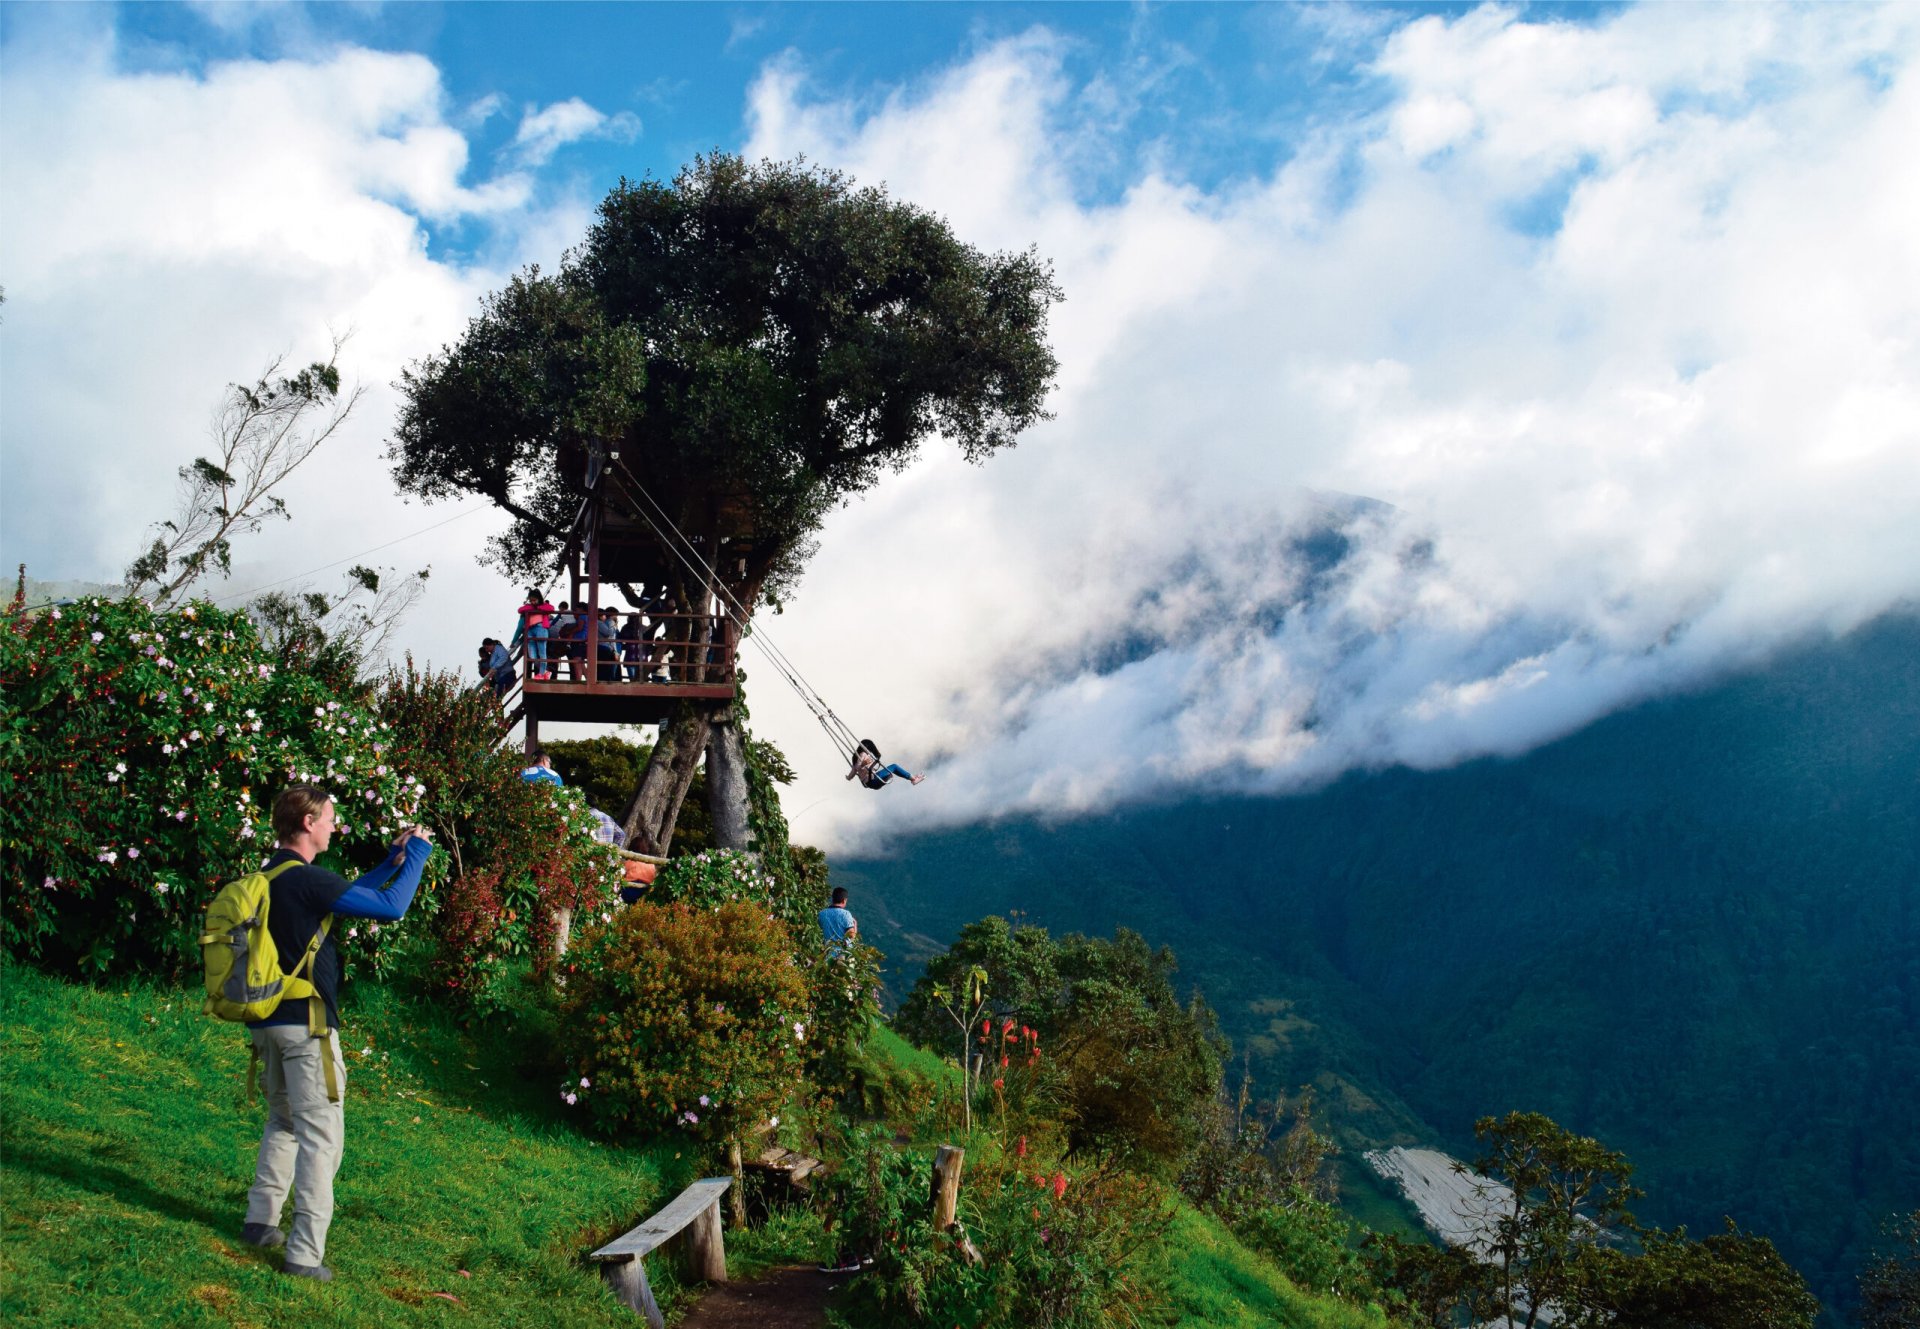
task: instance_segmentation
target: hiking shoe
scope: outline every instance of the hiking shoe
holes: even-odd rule
[[[244,1241],[259,1248],[268,1249],[280,1247],[285,1244],[286,1236],[277,1226],[263,1223],[247,1223],[243,1226],[241,1234]]]
[[[303,1265],[288,1263],[283,1266],[282,1273],[286,1275],[311,1279],[321,1282],[330,1282],[333,1277],[332,1271],[325,1265]]]

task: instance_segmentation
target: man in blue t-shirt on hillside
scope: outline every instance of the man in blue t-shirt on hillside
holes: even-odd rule
[[[830,957],[845,953],[851,940],[857,939],[858,922],[847,908],[848,893],[845,888],[837,887],[832,889],[829,906],[819,911],[817,917]]]
[[[331,925],[316,951],[310,976],[324,1010],[324,1025],[311,999],[285,1001],[268,1018],[248,1025],[269,1107],[242,1233],[244,1240],[264,1248],[285,1245],[285,1274],[329,1281],[333,1274],[322,1262],[333,1208],[333,1182],[343,1151],[346,1068],[339,1044],[338,994],[342,962]],[[282,791],[272,807],[277,844],[265,870],[292,863],[269,881],[268,929],[285,967],[297,966],[328,916],[397,922],[409,908],[433,847],[426,831],[414,827],[403,833],[385,863],[354,883],[312,862],[327,850],[337,822],[331,794],[315,784],[295,784]],[[290,1232],[283,1234],[278,1225],[290,1188],[296,1198]]]

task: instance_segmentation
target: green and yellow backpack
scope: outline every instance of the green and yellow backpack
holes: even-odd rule
[[[236,1023],[264,1020],[285,1000],[309,1001],[309,1032],[322,1039],[330,1038],[324,1003],[312,981],[312,968],[332,922],[331,914],[323,919],[300,961],[290,973],[283,970],[268,924],[271,881],[287,869],[301,864],[296,859],[267,870],[253,872],[221,888],[208,907],[201,942],[206,988],[205,1011],[216,1018]],[[324,1057],[330,1097],[334,1097],[334,1070],[330,1046]],[[256,1064],[250,1063],[248,1075],[249,1094],[253,1093]]]

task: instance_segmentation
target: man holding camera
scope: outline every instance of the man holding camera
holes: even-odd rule
[[[333,1275],[322,1261],[333,1208],[333,1182],[343,1151],[346,1071],[338,1040],[341,959],[330,925],[333,917],[398,922],[411,904],[433,846],[426,831],[414,827],[402,834],[386,862],[354,883],[312,863],[327,850],[337,823],[332,795],[315,784],[294,784],[280,793],[272,809],[277,846],[265,866],[270,876],[267,926],[279,955],[291,966],[321,936],[309,976],[318,999],[285,1001],[268,1018],[248,1025],[269,1106],[242,1233],[245,1240],[263,1248],[285,1245],[284,1273],[328,1282]],[[278,1225],[290,1188],[296,1198],[291,1230],[283,1234]]]

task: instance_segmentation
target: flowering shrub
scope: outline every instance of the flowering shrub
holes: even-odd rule
[[[349,873],[354,861],[372,867],[403,828],[415,821],[425,787],[393,750],[389,727],[359,702],[271,662],[247,616],[199,602],[163,615],[137,600],[89,599],[29,616],[15,599],[0,632],[0,891],[0,940],[12,951],[73,963],[96,974],[133,965],[176,970],[198,958],[195,940],[206,903],[219,886],[256,866],[272,844],[271,799],[287,782],[311,779],[335,793],[339,827],[330,863]],[[360,952],[376,963],[405,937],[406,925],[366,930]]]
[[[438,947],[428,967],[434,986],[481,1014],[501,1009],[511,1000],[504,980],[513,962],[530,957],[537,972],[544,972],[552,954],[555,909],[565,907],[584,917],[609,911],[618,905],[619,857],[592,838],[592,815],[580,791],[522,780],[523,757],[498,747],[503,724],[491,690],[475,687],[452,671],[419,670],[410,656],[382,679],[375,691],[375,708],[390,727],[395,757],[421,776],[420,818],[434,830],[459,879],[431,926]]]
[[[564,1050],[587,1085],[569,1092],[605,1126],[643,1131],[676,1130],[703,1140],[735,1139],[779,1110],[801,1088],[809,1021],[807,988],[788,929],[759,905],[733,902],[705,907],[683,902],[637,904],[581,931],[567,961],[562,1005]]]
[[[986,1258],[980,1266],[961,1258],[959,1235],[932,1231],[928,1156],[896,1148],[885,1128],[865,1127],[852,1132],[848,1157],[829,1182],[829,1206],[840,1218],[836,1239],[841,1255],[872,1258],[872,1265],[850,1290],[875,1322],[970,1326],[1100,1326],[1138,1322],[1150,1316],[1154,1295],[1139,1258],[1159,1240],[1171,1221],[1171,1208],[1153,1184],[1107,1166],[1070,1175],[1061,1163],[1046,1164],[1022,1150],[968,1170],[961,1193],[960,1222],[965,1234]]]
[[[805,973],[810,1028],[806,1057],[807,1071],[821,1089],[842,1088],[852,1074],[850,1052],[865,1036],[879,1010],[879,951],[856,942],[828,948],[816,922],[817,906],[767,869],[758,854],[729,850],[708,850],[675,858],[661,870],[647,897],[654,902],[678,901],[702,909],[737,903],[753,904],[778,917],[799,941],[795,954]]]

